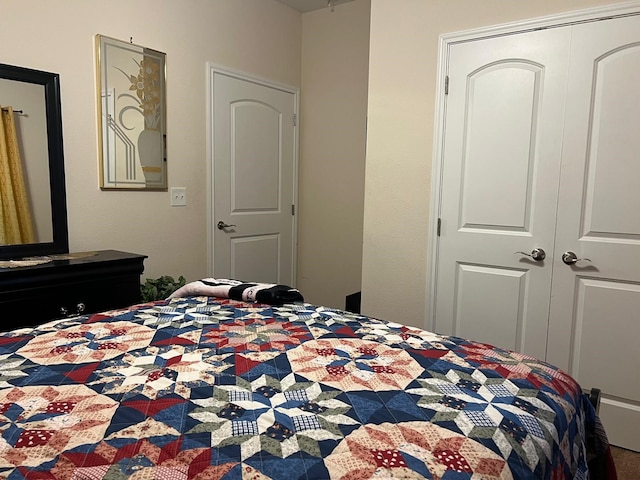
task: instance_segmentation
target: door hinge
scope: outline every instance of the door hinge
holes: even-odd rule
[[[291,206],[291,215],[295,216],[295,206],[293,203]]]
[[[438,218],[437,221],[437,236],[440,237],[441,233],[441,218]]]
[[[445,78],[444,85],[444,91],[445,95],[448,95],[449,91],[449,78],[448,74]]]
[[[293,126],[297,126],[297,114],[294,113],[292,116],[292,122]]]

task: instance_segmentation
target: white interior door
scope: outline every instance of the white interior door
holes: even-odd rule
[[[546,355],[547,328],[556,209],[570,32],[565,29],[554,29],[454,44],[449,49],[449,85],[446,109],[440,208],[441,230],[438,246],[436,304],[433,328],[438,332],[482,341],[542,358]],[[544,249],[548,258],[536,260],[518,252],[530,253],[535,249]]]
[[[220,278],[232,278],[246,281],[284,284],[293,286],[295,281],[295,223],[294,208],[296,196],[296,134],[295,119],[297,100],[295,92],[218,70],[211,70],[213,132],[213,182],[211,235],[213,239],[213,275]]]
[[[640,349],[638,343],[640,334],[640,15],[580,25],[573,28],[565,131],[558,211],[556,250],[552,287],[548,360],[570,372],[585,388],[598,387],[603,393],[600,413],[611,442],[640,452]],[[563,252],[574,252],[577,258],[589,258],[567,266],[561,259]]]

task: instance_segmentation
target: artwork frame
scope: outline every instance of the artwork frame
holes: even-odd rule
[[[167,191],[166,123],[166,53],[98,34],[95,36],[97,80],[98,138],[100,166],[100,189],[105,190]]]

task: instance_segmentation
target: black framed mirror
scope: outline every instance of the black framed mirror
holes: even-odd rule
[[[25,172],[26,197],[30,208],[33,212],[34,233],[31,241],[0,244],[0,259],[18,259],[31,256],[41,256],[64,253],[68,253],[68,232],[61,110],[59,74],[4,64],[0,64],[0,106],[5,107],[9,105],[12,110],[12,115],[20,117],[16,123],[15,129],[17,134],[19,149],[24,151],[21,161]],[[29,184],[30,171],[40,179]],[[41,144],[40,152],[34,145]],[[0,179],[2,185],[7,179]]]

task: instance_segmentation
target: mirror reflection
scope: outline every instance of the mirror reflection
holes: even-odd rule
[[[96,35],[96,44],[98,51],[98,72],[99,114],[101,146],[101,189],[143,189],[166,190],[167,186],[166,162],[165,68],[165,54],[151,49],[103,36]]]
[[[0,205],[0,245],[28,244],[53,241],[48,149],[44,87],[41,85],[0,78]]]

